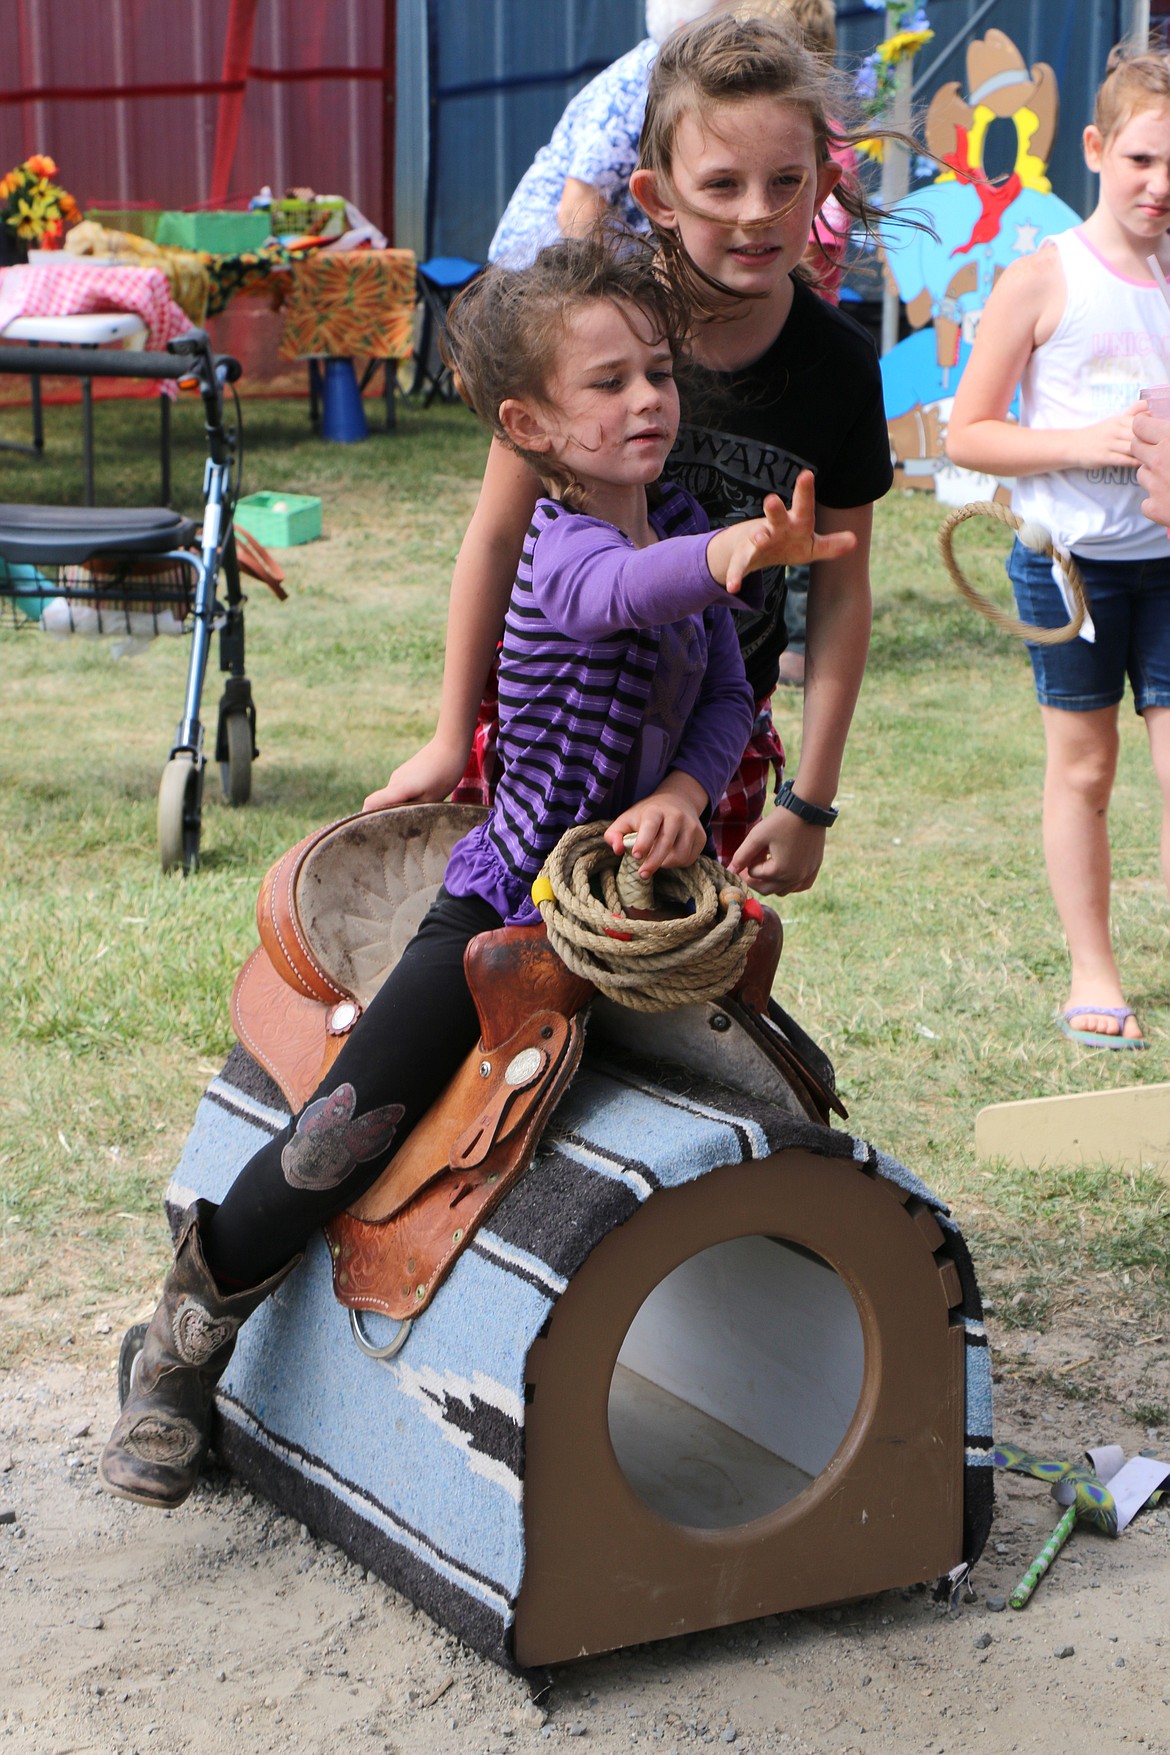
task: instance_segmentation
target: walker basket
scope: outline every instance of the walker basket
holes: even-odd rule
[[[197,567],[174,559],[94,557],[84,565],[0,563],[0,604],[7,604],[6,623],[18,629],[37,626],[51,634],[152,638],[158,635],[183,633],[192,612]]]

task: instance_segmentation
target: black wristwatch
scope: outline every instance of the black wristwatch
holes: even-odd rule
[[[793,790],[793,781],[785,780],[777,792],[776,805],[788,810],[810,824],[824,828],[830,828],[837,820],[838,810],[834,807],[823,807],[800,798]]]

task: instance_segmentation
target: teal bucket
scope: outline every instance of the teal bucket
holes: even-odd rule
[[[57,595],[54,582],[28,563],[8,562],[0,555],[0,595],[11,599],[17,609],[32,621],[39,621],[47,603]]]

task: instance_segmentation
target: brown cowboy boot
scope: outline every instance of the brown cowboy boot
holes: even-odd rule
[[[207,1445],[215,1388],[232,1355],[239,1327],[298,1263],[300,1256],[259,1286],[231,1295],[222,1294],[204,1260],[198,1230],[214,1208],[199,1200],[184,1215],[171,1268],[133,1370],[123,1409],[98,1464],[99,1478],[108,1491],[143,1504],[166,1508],[180,1505],[193,1489]]]

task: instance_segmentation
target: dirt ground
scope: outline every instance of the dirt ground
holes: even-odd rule
[[[574,1737],[573,1748],[686,1754],[701,1745],[745,1755],[875,1755],[989,1749],[1098,1754],[1131,1745],[1170,1755],[1170,1511],[1145,1510],[1117,1541],[1078,1530],[1024,1612],[998,1609],[1058,1514],[1041,1483],[1001,1476],[993,1538],[973,1577],[977,1597],[948,1613],[922,1588],[664,1642],[560,1668],[537,1701],[526,1682],[473,1655],[379,1581],[213,1469],[182,1511],[155,1515],[100,1492],[93,1465],[116,1412],[112,1368],[90,1361],[95,1349],[114,1351],[123,1312],[52,1362],[22,1366],[0,1377],[0,1517],[0,1621],[0,1748],[50,1755],[299,1750],[325,1755],[546,1750]],[[1104,1322],[1045,1336],[994,1333],[999,1438],[1072,1459],[1088,1444],[1110,1441],[1164,1451],[1170,1435],[1141,1427],[1142,1410],[1170,1404],[1169,1337]]]

